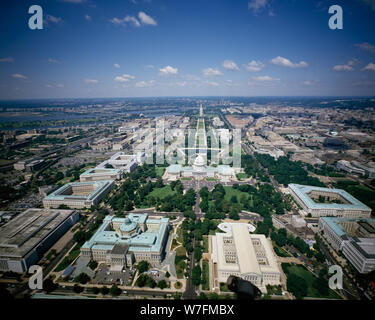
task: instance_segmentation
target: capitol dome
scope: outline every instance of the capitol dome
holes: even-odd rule
[[[202,167],[206,165],[206,162],[202,155],[198,154],[198,155],[194,161],[194,166],[198,167]]]

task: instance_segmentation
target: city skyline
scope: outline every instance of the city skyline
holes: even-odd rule
[[[163,1],[113,1],[109,4],[102,1],[62,0],[37,2],[43,8],[44,30],[29,30],[28,25],[28,9],[31,4],[26,1],[1,4],[1,27],[9,32],[1,34],[2,48],[0,55],[0,99],[76,98],[178,96],[371,96],[375,88],[375,37],[372,31],[375,26],[375,6],[373,1],[338,1],[328,4],[318,1],[311,3],[299,3],[292,1],[287,4],[269,0],[229,1],[176,3]],[[328,7],[333,4],[341,5],[344,13],[344,30],[330,30],[328,26],[329,15]]]

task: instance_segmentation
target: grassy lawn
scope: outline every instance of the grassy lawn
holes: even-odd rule
[[[217,179],[215,178],[206,178],[206,181],[217,181]]]
[[[247,177],[249,176],[245,173],[239,173],[235,176],[240,180],[249,178]]]
[[[176,255],[179,256],[186,256],[186,251],[184,247],[182,246],[181,246],[177,248],[176,251]]]
[[[209,262],[205,260],[202,263],[202,290],[209,290]]]
[[[186,257],[186,252],[185,248],[181,246],[176,251],[175,261],[175,265],[177,276],[178,279],[182,279],[184,275],[184,272],[187,266],[186,260],[187,256]]]
[[[155,169],[157,177],[162,177],[165,171],[165,168],[163,167],[156,167]]]
[[[69,255],[64,258],[60,264],[56,267],[55,271],[58,272],[63,270],[67,267],[79,256],[80,252],[80,247],[77,243],[74,248],[70,251]]]
[[[175,194],[175,192],[171,190],[170,186],[168,185],[161,188],[156,188],[147,196],[153,196],[153,197],[162,199],[169,195],[171,195]]]
[[[208,253],[209,246],[208,243],[208,237],[206,236],[207,237],[203,237],[203,252]]]
[[[181,180],[184,181],[189,181],[193,179],[189,177],[188,177],[182,177]]]
[[[286,275],[291,274],[293,273],[302,278],[306,281],[308,287],[307,292],[307,296],[310,297],[322,298],[335,299],[341,299],[341,297],[334,291],[330,289],[329,288],[329,293],[327,297],[322,297],[313,286],[313,283],[316,278],[314,274],[313,274],[303,267],[299,265],[295,265],[283,264],[281,265],[285,265],[283,269],[284,269],[288,270]]]
[[[249,195],[245,192],[241,192],[241,191],[237,189],[233,189],[233,187],[229,186],[225,186],[224,188],[226,193],[225,196],[225,200],[230,201],[230,200],[233,195],[237,197],[238,202],[239,202],[242,195],[244,195],[248,196]]]
[[[281,248],[278,246],[272,241],[272,242],[274,249],[275,253],[280,257],[290,257],[291,255],[282,248]]]
[[[177,236],[177,241],[181,243],[183,242],[183,237],[182,235],[183,231],[182,233],[182,228],[178,227],[180,228],[177,228],[176,232]]]

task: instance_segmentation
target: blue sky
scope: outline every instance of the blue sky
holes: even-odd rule
[[[6,0],[0,3],[0,99],[106,97],[177,96],[204,95],[273,96],[337,96],[341,95],[374,96],[375,89],[375,0],[322,1],[278,0],[203,0],[199,1],[155,0],[123,0],[119,1],[89,0],[16,1]],[[33,4],[38,4],[43,8],[44,30],[30,30],[28,26],[28,7]],[[343,30],[330,30],[328,26],[328,7],[335,4],[342,6],[344,17]]]

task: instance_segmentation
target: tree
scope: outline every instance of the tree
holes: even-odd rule
[[[109,291],[112,296],[117,296],[121,293],[121,289],[118,288],[117,285],[113,285],[110,290],[111,291]]]
[[[151,288],[154,288],[156,286],[156,282],[152,277],[148,276],[146,276],[146,285]]]
[[[58,209],[70,209],[67,205],[63,204],[60,204],[58,207]]]
[[[43,289],[47,292],[45,293],[49,293],[53,291],[57,288],[57,285],[52,281],[53,280],[49,278],[47,279],[43,282]]]
[[[167,284],[165,280],[160,280],[157,284],[157,286],[161,289],[163,289],[167,287]]]
[[[98,265],[98,262],[94,260],[91,260],[88,265],[90,268],[90,269],[95,270]]]
[[[85,284],[90,281],[90,277],[85,273],[80,273],[79,275],[74,278],[74,282],[78,282],[82,284]]]
[[[197,261],[201,260],[202,256],[202,249],[199,247],[195,247],[194,250],[194,256],[196,260]]]
[[[219,295],[216,293],[214,292],[209,294],[209,299],[212,300],[218,300],[219,299]]]
[[[197,286],[198,285],[200,284],[201,280],[201,270],[200,266],[195,266],[192,270],[192,280],[193,284]]]
[[[229,215],[229,218],[233,220],[239,220],[240,218],[239,214],[237,214],[239,213],[235,211],[231,211]]]
[[[143,260],[139,262],[137,266],[137,271],[138,269],[139,273],[143,273],[147,271],[149,268],[150,264],[146,261]]]
[[[97,287],[93,287],[92,290],[93,294],[97,295],[100,291],[101,290]]]
[[[136,282],[138,287],[144,287],[146,284],[147,279],[147,275],[143,274],[141,274],[138,278]]]
[[[308,286],[307,285],[306,280],[292,273],[293,274],[288,274],[287,281],[287,290],[292,293],[294,294],[294,295],[297,299],[301,299],[305,296],[307,295],[307,290]]]
[[[107,295],[109,293],[109,289],[105,286],[103,286],[100,290],[101,294],[103,295]]]
[[[84,231],[80,230],[81,231],[76,232],[73,237],[73,240],[78,243],[81,244],[83,244],[86,239],[86,233]]]
[[[170,277],[170,273],[167,271],[165,275],[166,278],[169,278]]]
[[[203,300],[207,300],[208,299],[207,295],[203,292],[201,292],[199,296],[199,299]]]
[[[233,195],[230,200],[231,203],[238,203],[238,200],[236,195]]]
[[[80,286],[77,284],[75,284],[73,288],[73,290],[75,293],[79,293],[83,292],[84,288]]]

